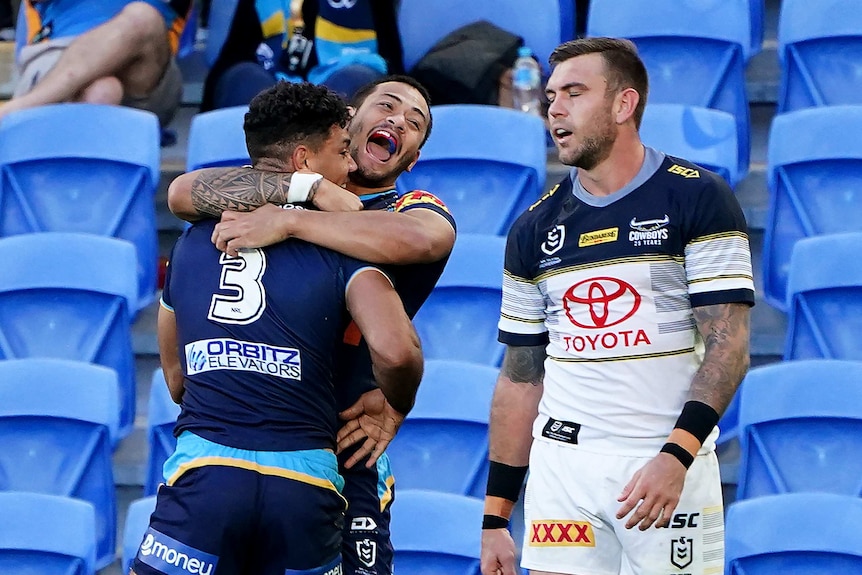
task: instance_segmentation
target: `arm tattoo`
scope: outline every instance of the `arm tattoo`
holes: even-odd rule
[[[200,215],[219,218],[222,212],[228,210],[244,212],[250,211],[267,203],[280,204],[286,203],[288,189],[291,177],[291,173],[261,171],[250,168],[205,170],[192,184],[192,204]]]
[[[546,357],[545,345],[539,346],[508,346],[503,360],[502,373],[514,383],[529,383],[533,385],[539,385],[543,382],[544,370],[544,361]]]
[[[748,369],[749,365],[750,310],[747,305],[734,303],[698,307],[693,310],[698,329],[705,343],[706,350],[703,362],[694,376],[690,392],[690,398],[706,403],[722,414],[730,402],[738,386]]]

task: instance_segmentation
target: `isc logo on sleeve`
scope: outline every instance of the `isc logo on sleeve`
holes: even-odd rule
[[[699,170],[678,165],[675,164],[669,168],[668,172],[678,175],[682,176],[688,179],[691,178],[699,178],[700,176]]]

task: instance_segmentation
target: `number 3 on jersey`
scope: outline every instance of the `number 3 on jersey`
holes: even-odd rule
[[[235,295],[213,294],[207,319],[222,323],[242,325],[254,322],[261,316],[266,306],[265,290],[261,280],[266,269],[266,255],[260,248],[241,251],[238,257],[232,257],[222,252],[219,262],[222,267],[220,282],[220,289],[235,292]]]

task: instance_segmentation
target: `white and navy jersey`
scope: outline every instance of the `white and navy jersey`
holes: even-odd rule
[[[216,220],[204,220],[187,229],[174,247],[162,299],[163,305],[175,312],[181,360],[185,376],[185,392],[175,434],[188,430],[205,439],[229,447],[259,451],[286,451],[334,448],[337,421],[333,377],[336,355],[349,319],[346,309],[346,290],[351,278],[372,266],[330,250],[295,240],[260,249],[245,250],[236,258],[219,252],[210,240]]]
[[[643,167],[629,185],[605,198],[589,195],[578,182],[575,171],[516,220],[507,241],[499,340],[513,346],[547,345],[543,394],[533,432],[536,439],[576,444],[583,448],[636,456],[653,454],[661,447],[687,399],[692,377],[702,360],[704,348],[693,317],[692,307],[738,302],[754,305],[754,294],[749,244],[744,216],[731,190],[719,176],[688,162],[647,148]],[[714,437],[705,444],[705,450],[713,447]]]

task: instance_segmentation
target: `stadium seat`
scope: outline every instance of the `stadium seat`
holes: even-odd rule
[[[68,497],[36,493],[7,491],[0,493],[0,572],[4,575],[95,575],[96,535],[96,520],[94,507],[88,502]]]
[[[137,250],[137,296],[131,309],[133,313],[154,301],[156,287],[158,252],[154,197],[160,176],[160,133],[158,121],[154,114],[126,107],[88,104],[58,104],[37,107],[9,114],[0,125],[0,237],[37,232],[62,232],[87,233],[129,240]]]
[[[237,106],[196,114],[192,119],[189,131],[186,171],[211,167],[242,166],[250,163],[243,127],[244,115],[248,110],[248,106]]]
[[[115,373],[107,368],[71,361],[38,359],[0,361],[0,491],[25,491],[77,498],[91,503],[95,509],[96,568],[102,568],[114,560],[117,518],[112,460],[112,446],[116,436],[118,408],[118,387]]]
[[[447,105],[432,107],[434,124],[431,136],[421,152],[419,160],[411,171],[403,173],[395,184],[401,193],[418,189],[429,191],[444,201],[455,216],[459,233],[471,233],[505,235],[517,217],[538,199],[544,191],[547,159],[544,123],[537,118],[521,112],[495,106],[465,105]],[[506,137],[486,137],[497,133]]]
[[[228,37],[235,12],[240,0],[219,0],[214,2],[210,2],[210,8],[208,22],[208,31],[207,40],[205,48],[205,58],[208,67],[212,67],[215,63]]]
[[[673,156],[683,158],[721,175],[734,188],[739,181],[737,157],[738,148],[735,118],[730,114],[714,109],[678,104],[649,103],[645,109],[640,134],[643,143]]]
[[[862,268],[858,264],[859,247],[862,243],[862,232],[855,233],[833,234],[800,240],[795,246],[792,254],[788,283],[788,323],[784,355],[784,359],[833,359],[862,360],[862,346],[858,337],[862,330]]]
[[[0,359],[51,358],[74,360],[106,366],[116,372],[119,383],[120,436],[125,436],[133,427],[135,412],[135,374],[129,310],[136,300],[136,263],[134,246],[126,241],[86,234],[47,233],[19,235],[0,239],[0,249],[16,256],[8,259],[0,279]]]
[[[132,501],[129,506],[123,531],[122,550],[122,573],[128,573],[132,562],[137,553],[149,524],[149,519],[156,506],[156,496],[152,495]]]
[[[476,498],[424,490],[404,490],[397,493],[397,503],[392,506],[391,534],[394,550],[394,571],[401,575],[479,575],[480,540],[481,530],[476,527],[481,524],[483,512],[483,500]]]
[[[764,38],[765,10],[765,0],[749,0],[751,35],[751,44],[747,59],[749,59],[761,51]]]
[[[804,108],[848,104],[862,104],[862,93],[859,89],[859,76],[862,65],[862,12],[856,0],[825,0],[813,4],[805,0],[782,0],[778,25],[778,53],[780,65],[781,80],[778,98],[778,114]]]
[[[162,371],[160,367],[153,372],[149,394],[147,431],[149,450],[144,488],[144,496],[155,495],[159,484],[163,482],[163,466],[168,457],[173,453],[176,447],[176,439],[172,433],[181,407],[172,401]]]
[[[782,493],[813,491],[862,497],[862,409],[862,362],[820,359],[785,362],[752,369],[743,382],[740,393],[740,429],[741,459],[737,498],[742,499]]]
[[[526,46],[530,47],[545,71],[549,70],[548,57],[561,41],[561,18],[559,0],[474,0],[467,2],[456,0],[437,0],[430,2],[423,0],[401,0],[398,12],[398,26],[403,48],[403,68],[409,72],[422,57],[440,40],[448,34],[462,27],[477,21],[485,20],[503,29],[522,37]]]
[[[750,149],[750,122],[745,80],[745,65],[751,47],[749,0],[657,0],[646,2],[639,0],[591,0],[587,30],[589,36],[626,37],[635,43],[649,73],[649,103],[676,103],[716,109],[729,113],[736,118],[738,139],[738,178],[747,175]]]
[[[775,116],[769,133],[767,178],[770,194],[763,252],[764,295],[768,302],[779,309],[786,310],[787,280],[791,251],[796,242],[806,237],[862,230],[862,143],[858,136],[862,128],[862,106],[834,106],[799,111]]]
[[[393,473],[397,482],[399,500],[401,489],[425,489],[479,497],[484,496],[488,465],[488,428],[491,400],[498,371],[493,367],[458,361],[428,360],[415,405],[387,450],[391,458]]]
[[[561,37],[560,42],[566,42],[575,38],[576,34],[576,15],[575,8],[576,0],[559,0]]]
[[[414,319],[414,324],[422,342],[425,359],[458,360],[496,366],[501,364],[504,351],[503,345],[497,342],[497,325],[499,318],[502,295],[503,260],[505,248],[505,237],[469,234],[459,234],[449,261],[440,279],[431,294]]]
[[[838,573],[862,573],[862,499],[823,493],[800,493],[768,496],[737,502],[729,507],[726,518],[725,575],[832,575]]]

